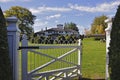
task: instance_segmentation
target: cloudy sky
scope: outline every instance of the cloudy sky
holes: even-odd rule
[[[120,0],[0,0],[0,5],[3,11],[7,10],[8,9],[12,6],[19,6],[24,7],[30,10],[33,14],[37,16],[37,19],[35,21],[34,28],[35,32],[40,31],[42,28],[44,31],[45,27],[49,28],[56,27],[57,24],[64,24],[66,22],[71,22],[76,23],[80,31],[80,33],[83,33],[85,28],[87,29],[90,28],[91,23],[93,22],[94,18],[103,15],[107,15],[105,16],[111,17],[115,15],[117,8],[117,7],[120,3]]]

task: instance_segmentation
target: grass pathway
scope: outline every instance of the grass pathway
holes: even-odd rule
[[[97,80],[99,79],[104,80],[105,76],[105,51],[106,53],[105,48],[105,43],[103,43],[99,41],[95,41],[91,38],[87,38],[89,39],[84,39],[83,42],[83,49],[82,64],[82,77],[87,79],[85,79],[85,80],[89,79],[88,80],[92,79],[93,80]]]

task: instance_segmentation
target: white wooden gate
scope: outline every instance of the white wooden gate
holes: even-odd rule
[[[76,77],[77,79],[77,77],[81,77],[82,73],[81,75],[81,63],[82,47],[81,40],[78,41],[78,44],[74,45],[61,45],[63,44],[59,45],[46,45],[34,46],[36,45],[32,46],[28,46],[28,43],[26,35],[24,35],[23,38],[21,47],[18,48],[21,50],[22,65],[21,63],[22,67],[22,80],[71,80]],[[56,49],[61,51],[59,53],[63,53],[57,56],[53,56],[56,54],[58,54],[58,52],[59,51],[53,51],[51,50],[56,50]],[[65,48],[67,51],[68,52],[63,51]],[[49,54],[46,53],[47,50],[49,50],[48,52]],[[45,61],[45,63],[42,63],[42,61]],[[44,50],[44,51],[41,50],[45,49]],[[55,67],[56,65],[57,67],[57,68]],[[52,68],[54,69],[49,69]],[[53,53],[55,54],[52,54]],[[63,67],[60,67],[61,66]]]

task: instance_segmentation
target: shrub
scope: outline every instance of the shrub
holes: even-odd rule
[[[111,40],[109,50],[109,54],[108,52],[109,56],[109,66],[111,71],[109,72],[111,72],[110,75],[111,80],[120,80],[120,6],[119,4],[117,11],[117,12],[114,19],[112,26],[111,36]]]
[[[12,68],[10,62],[9,53],[8,48],[8,44],[7,41],[8,43],[7,38],[7,31],[6,22],[1,9],[0,7],[0,80],[13,80],[12,77]]]
[[[99,41],[104,39],[100,37],[94,37],[94,40]]]

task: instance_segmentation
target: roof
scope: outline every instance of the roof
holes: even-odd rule
[[[64,29],[58,28],[51,28],[47,30],[45,31],[64,31]]]
[[[36,32],[35,34],[44,34],[44,31],[38,31],[40,32]]]
[[[48,29],[44,31],[40,31],[35,33],[36,34],[45,34],[43,33],[53,31],[56,32],[60,32],[73,33],[78,34],[78,32],[74,30],[70,29],[66,29],[58,28],[52,28]]]
[[[66,29],[56,28],[52,28],[45,31],[63,31],[68,32],[79,33],[77,31],[70,29]]]

